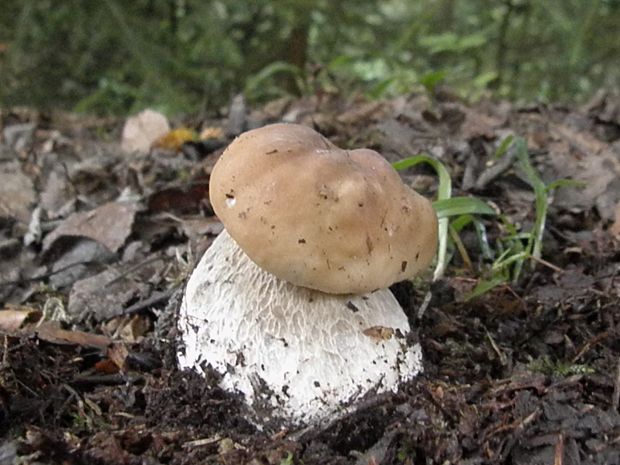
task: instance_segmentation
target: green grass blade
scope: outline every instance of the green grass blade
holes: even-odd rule
[[[424,163],[430,165],[437,173],[439,178],[438,197],[438,201],[450,199],[452,190],[451,179],[447,170],[441,162],[425,154],[420,154],[395,162],[392,166],[397,170],[401,170]],[[438,220],[438,241],[437,264],[434,272],[433,279],[435,281],[443,276],[447,265],[447,250],[449,230],[448,231],[449,222],[449,218],[445,217]]]
[[[479,281],[473,290],[465,296],[464,300],[467,301],[477,297],[506,282],[505,276],[498,274],[489,279]]]
[[[439,161],[425,154],[421,154],[403,159],[393,163],[392,165],[397,171],[401,171],[410,167],[425,163],[431,166],[436,172],[439,178],[438,200],[447,199],[451,197],[451,192],[452,188],[450,175],[444,165]]]
[[[496,215],[496,212],[487,204],[481,200],[473,197],[455,197],[447,199],[439,200],[433,202],[433,206],[437,213],[438,218],[442,218],[469,214],[486,215]]]
[[[500,144],[495,153],[495,158],[500,158],[507,152],[511,145],[514,139],[514,135],[510,135],[503,139],[503,140]]]
[[[475,228],[478,241],[483,257],[489,260],[493,260],[495,254],[494,253],[489,243],[488,237],[485,225],[481,221],[474,219],[473,223]]]
[[[586,186],[587,184],[581,181],[570,179],[559,179],[550,183],[546,186],[546,190],[548,193],[555,189],[565,187],[575,187],[582,188]]]
[[[455,231],[459,232],[466,226],[470,224],[474,221],[474,217],[473,216],[468,214],[465,214],[452,219],[450,226],[455,229]]]
[[[503,253],[505,254],[501,254],[506,257],[496,261],[492,266],[492,270],[498,271],[508,266],[513,263],[520,262],[522,263],[528,257],[528,253],[525,251],[514,253],[509,249],[506,251],[510,254]]]
[[[535,206],[536,216],[531,235],[527,245],[526,250],[529,254],[535,258],[541,258],[542,250],[542,239],[545,228],[548,206],[547,186],[544,183],[531,163],[526,142],[523,138],[517,138],[516,143],[518,165],[523,172],[534,191],[535,197]]]

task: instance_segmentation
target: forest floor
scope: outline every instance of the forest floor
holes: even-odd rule
[[[127,464],[354,464],[358,465],[417,464],[620,464],[620,101],[602,94],[582,108],[501,103],[463,104],[442,89],[433,97],[417,95],[376,102],[346,101],[327,97],[277,101],[253,112],[234,105],[228,119],[179,121],[175,126],[211,127],[214,138],[172,147],[163,143],[145,153],[123,153],[119,143],[123,121],[19,109],[3,110],[0,146],[0,428],[0,463]],[[433,298],[420,319],[417,314],[425,291],[408,283],[392,287],[407,312],[423,349],[425,373],[394,393],[368,397],[356,411],[315,428],[302,430],[259,430],[248,421],[241,398],[220,390],[215,374],[207,379],[175,367],[177,335],[174,321],[186,276],[221,228],[208,203],[208,173],[232,135],[242,129],[284,119],[311,125],[342,147],[372,147],[392,161],[425,151],[443,162],[452,174],[455,195],[475,195],[500,209],[508,222],[527,230],[534,220],[535,197],[524,177],[509,161],[493,157],[502,140],[512,134],[526,138],[532,162],[545,181],[568,177],[583,181],[582,187],[562,187],[552,195],[543,242],[543,260],[526,266],[519,284],[498,286],[477,298],[464,299],[493,259],[486,257],[473,229],[461,235],[472,265],[456,253],[443,279],[432,284]],[[402,172],[405,179],[429,197],[437,190],[435,176],[428,170]],[[493,249],[506,232],[498,218],[484,218],[489,243]]]

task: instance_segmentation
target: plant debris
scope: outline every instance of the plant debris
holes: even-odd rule
[[[233,120],[188,121],[178,128],[195,128],[205,141],[195,140],[186,131],[172,132],[162,115],[140,122],[136,118],[121,139],[122,121],[81,124],[77,118],[21,118],[19,112],[6,119],[0,142],[0,387],[0,463],[196,464],[412,465],[417,464],[620,464],[620,213],[620,125],[612,98],[601,98],[582,109],[481,102],[471,107],[448,96],[413,95],[373,102],[346,101],[327,96],[273,102],[263,108],[230,112]],[[218,388],[218,375],[205,366],[206,377],[176,369],[176,314],[185,280],[221,227],[208,202],[209,172],[224,146],[242,128],[280,120],[309,124],[343,147],[366,146],[379,150],[390,162],[424,152],[438,159],[449,169],[456,195],[477,195],[502,212],[506,221],[481,219],[485,237],[468,227],[459,232],[468,260],[455,253],[443,279],[435,282],[425,312],[417,317],[426,292],[410,283],[398,283],[392,289],[411,320],[424,351],[425,374],[403,385],[398,393],[366,396],[354,413],[299,432],[257,427],[248,421],[243,400]],[[519,283],[498,285],[474,298],[466,299],[492,261],[490,248],[508,225],[528,227],[535,221],[534,196],[510,149],[498,156],[506,137],[526,139],[532,163],[546,184],[565,176],[583,182],[583,186],[564,187],[550,194],[541,258],[523,271]],[[417,168],[402,172],[405,181],[432,197],[437,184],[428,170]]]

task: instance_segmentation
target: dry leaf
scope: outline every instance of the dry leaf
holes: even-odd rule
[[[163,136],[170,131],[170,127],[166,117],[164,115],[153,110],[147,109],[140,113],[127,119],[122,132],[121,148],[127,152],[139,152],[148,153],[154,141]]]
[[[57,324],[46,322],[35,329],[39,339],[55,344],[64,345],[74,345],[104,349],[108,347],[112,341],[106,336],[80,331],[71,331],[60,328]]]
[[[126,360],[129,354],[127,347],[123,344],[119,343],[115,343],[108,347],[107,351],[107,355],[109,359],[116,365],[119,370],[126,370]]]
[[[123,271],[111,268],[93,276],[78,281],[74,283],[69,296],[68,311],[74,318],[83,318],[88,315],[99,321],[112,317],[119,312],[133,299],[142,299],[150,289],[148,285],[141,281],[140,272],[157,271],[160,262],[154,262],[152,267],[144,267],[131,273],[123,274]]]
[[[22,328],[23,325],[27,323],[34,323],[40,319],[42,314],[41,311],[33,309],[29,307],[8,307],[0,312],[0,332],[11,334]]]
[[[465,119],[460,128],[461,133],[466,140],[469,140],[480,137],[491,140],[495,137],[495,133],[494,129],[500,126],[503,122],[501,119],[492,117],[476,111],[463,107],[465,115]]]
[[[152,147],[173,151],[178,151],[185,142],[196,140],[196,133],[192,130],[185,128],[178,128],[167,133],[157,139],[152,145]]]
[[[14,218],[25,224],[29,223],[31,207],[35,200],[35,194],[32,182],[21,170],[19,163],[14,162],[0,164],[0,177],[2,181],[0,184],[0,218],[5,217]]]
[[[104,359],[97,362],[94,366],[95,370],[101,373],[107,374],[111,374],[118,373],[120,369],[115,362],[109,359]]]
[[[555,141],[547,147],[549,151],[548,164],[544,173],[548,179],[568,178],[583,182],[583,188],[566,188],[558,189],[554,194],[554,204],[565,209],[575,209],[586,210],[595,207],[601,217],[607,220],[613,219],[614,207],[620,196],[620,162],[609,145],[588,134],[579,132],[565,125],[551,125],[550,132]]]
[[[217,127],[205,127],[201,132],[199,137],[201,140],[216,139],[222,139],[225,137],[224,133],[222,129]]]
[[[164,212],[195,213],[208,204],[208,181],[206,177],[202,176],[197,176],[183,187],[170,187],[153,193],[148,199],[148,209],[152,213],[166,211]]]
[[[62,216],[62,213],[72,206],[75,202],[75,197],[74,186],[69,180],[66,172],[59,166],[53,169],[47,176],[43,189],[40,194],[40,204],[47,213],[48,218],[53,219]]]
[[[134,315],[116,331],[122,340],[130,343],[139,342],[150,329],[151,325],[150,318],[144,315]]]
[[[196,217],[192,218],[183,218],[181,225],[184,234],[190,239],[195,241],[196,240],[207,235],[218,235],[224,228],[222,223],[215,217]]]
[[[134,218],[138,208],[137,204],[130,202],[109,202],[91,211],[75,213],[70,216],[49,234],[45,238],[43,242],[43,250],[47,251],[58,238],[65,236],[77,236],[90,238],[107,247],[110,251],[115,252],[120,248],[131,233]]]

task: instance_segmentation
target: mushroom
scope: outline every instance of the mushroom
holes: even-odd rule
[[[272,418],[292,425],[311,424],[343,411],[368,392],[396,391],[399,385],[421,371],[421,347],[407,340],[410,329],[407,317],[387,286],[416,275],[429,266],[437,247],[437,219],[429,201],[403,184],[398,174],[380,154],[368,149],[342,150],[309,127],[290,124],[276,124],[245,132],[233,141],[217,162],[210,178],[210,199],[216,213],[226,228],[213,242],[190,277],[180,311],[179,325],[184,347],[178,355],[180,365],[203,371],[207,364],[222,374],[221,385],[226,389],[242,392],[260,422]]]

